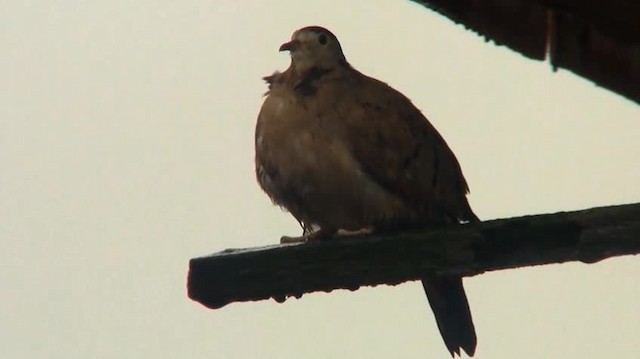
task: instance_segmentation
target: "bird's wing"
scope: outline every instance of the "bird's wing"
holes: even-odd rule
[[[468,187],[456,157],[438,132],[417,108],[403,95],[386,84],[352,70],[354,77],[352,88],[338,110],[346,126],[346,142],[350,144],[354,156],[365,172],[382,186],[431,220],[478,221],[467,202]]]

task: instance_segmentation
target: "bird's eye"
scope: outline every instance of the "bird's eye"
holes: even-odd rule
[[[320,34],[318,38],[319,43],[323,45],[327,43],[327,39],[328,40],[326,35],[324,34]]]

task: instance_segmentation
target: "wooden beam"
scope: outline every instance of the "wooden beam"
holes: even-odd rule
[[[564,212],[494,220],[472,225],[460,225],[367,236],[336,238],[320,242],[280,245],[246,249],[230,249],[205,257],[191,259],[188,277],[188,294],[190,298],[210,308],[218,308],[235,301],[252,301],[273,298],[280,302],[291,296],[298,297],[307,292],[341,289],[355,290],[362,286],[373,286],[381,284],[395,285],[410,280],[417,280],[425,273],[456,273],[465,276],[473,276],[489,271],[572,261],[593,263],[609,257],[640,253],[640,203],[625,205],[604,207],[572,212]]]

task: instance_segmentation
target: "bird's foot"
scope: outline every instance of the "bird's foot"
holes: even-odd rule
[[[364,228],[356,230],[349,230],[341,229],[337,231],[337,235],[346,237],[349,236],[359,236],[368,235],[374,233],[374,229],[370,227],[366,228]]]
[[[325,240],[331,238],[332,235],[336,233],[336,230],[324,229],[322,228],[318,230],[301,236],[295,237],[286,236],[282,236],[280,242],[281,244],[296,243],[306,242],[310,241]]]

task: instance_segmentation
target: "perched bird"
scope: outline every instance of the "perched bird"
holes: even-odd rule
[[[331,237],[339,231],[386,230],[408,226],[437,225],[479,221],[471,209],[467,199],[468,187],[456,157],[441,136],[407,97],[384,83],[358,72],[347,62],[337,38],[326,28],[311,26],[294,31],[291,40],[280,47],[280,51],[290,51],[291,66],[284,72],[264,77],[270,87],[257,119],[255,135],[255,163],[258,183],[274,202],[289,211],[305,228],[305,234],[296,240],[321,240]],[[460,354],[460,348],[472,357],[476,347],[476,336],[461,277],[433,275],[423,278],[422,282],[442,336],[451,355]]]

